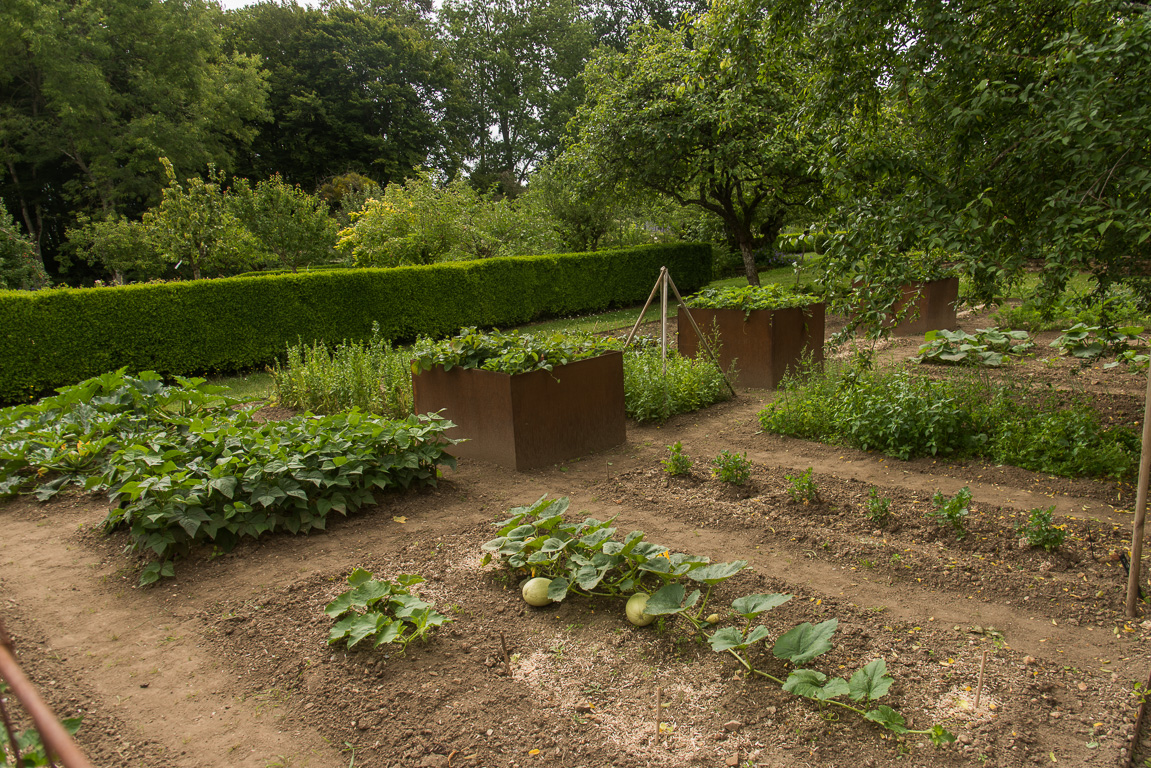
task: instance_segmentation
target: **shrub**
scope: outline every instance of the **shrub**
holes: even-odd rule
[[[323,342],[330,345],[369,338],[373,321],[379,323],[381,336],[392,341],[412,339],[421,334],[442,336],[467,326],[506,326],[524,323],[545,315],[563,315],[640,302],[648,295],[661,265],[667,265],[683,290],[695,290],[710,279],[709,245],[648,246],[591,253],[492,259],[390,269],[330,270],[309,273],[104,288],[0,293],[0,402],[16,402],[120,367],[183,375],[251,370],[281,358],[288,344]]]

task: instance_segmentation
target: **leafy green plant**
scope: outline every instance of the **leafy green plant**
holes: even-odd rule
[[[935,509],[931,514],[941,523],[950,527],[959,541],[966,537],[965,520],[969,513],[969,507],[972,497],[969,487],[965,486],[958,491],[955,496],[949,498],[940,492],[936,492],[933,497]]]
[[[1053,521],[1054,505],[1047,508],[1038,508],[1030,511],[1028,521],[1019,527],[1018,531],[1032,547],[1042,547],[1048,552],[1052,552],[1062,545],[1066,535],[1065,527],[1055,525]]]
[[[357,408],[395,418],[404,418],[413,411],[413,399],[409,355],[404,351],[392,347],[391,342],[381,337],[378,323],[373,323],[372,336],[363,345],[345,341],[331,350],[322,341],[310,345],[302,344],[288,347],[286,364],[282,366],[277,362],[271,370],[277,401],[288,407],[326,414]]]
[[[875,524],[881,527],[885,525],[889,519],[891,501],[889,498],[881,496],[878,487],[872,486],[869,490],[867,501],[865,505],[865,510],[868,518]]]
[[[868,370],[855,366],[828,364],[823,371],[812,371],[802,379],[786,379],[780,395],[758,414],[762,427],[773,432],[881,452],[903,459],[936,455],[983,456],[995,461],[1037,471],[1068,476],[1093,475],[1124,477],[1133,472],[1139,452],[1137,435],[1125,426],[1104,426],[1089,400],[1055,395],[1047,391],[1020,385],[998,385],[976,375],[960,375],[941,381],[904,371]]]
[[[89,481],[89,488],[110,488],[109,498],[116,504],[104,521],[105,529],[128,528],[134,551],[150,551],[160,559],[144,569],[140,579],[145,585],[172,573],[171,559],[187,552],[193,544],[209,541],[226,552],[245,536],[257,537],[280,529],[295,533],[325,528],[327,515],[333,511],[345,514],[373,502],[376,490],[436,484],[440,464],[454,466],[454,458],[445,452],[455,442],[443,434],[454,424],[436,414],[389,422],[354,410],[331,416],[305,416],[260,425],[244,412],[223,416],[174,418],[171,430],[150,435],[148,440],[123,446],[109,458],[107,471]]]
[[[482,332],[475,328],[465,328],[457,336],[436,342],[421,338],[413,348],[413,372],[421,372],[439,366],[450,371],[453,367],[476,368],[510,374],[522,373],[538,370],[551,370],[555,367],[601,354],[614,346],[611,341],[588,336],[568,336],[561,333],[539,334],[502,333],[498,331]]]
[[[244,401],[224,395],[226,388],[208,384],[205,380],[176,377],[176,385],[166,385],[157,373],[146,371],[133,378],[122,369],[59,390],[57,394],[32,404],[0,409],[0,497],[31,491],[43,502],[69,486],[84,487],[90,478],[106,472],[110,457],[123,446],[136,442],[146,442],[151,436],[168,431],[177,420],[195,417],[210,418],[229,415]]]
[[[999,367],[1007,355],[1019,355],[1035,347],[1026,331],[1002,331],[997,328],[978,329],[973,336],[962,331],[932,330],[926,334],[925,341],[913,359],[922,363],[981,365],[991,367]]]
[[[819,503],[821,499],[817,486],[812,476],[813,469],[809,467],[803,472],[795,476],[785,475],[785,479],[790,483],[787,493],[792,500],[800,503],[809,504]]]
[[[725,483],[733,485],[744,485],[750,480],[751,464],[746,457],[746,453],[742,454],[735,453],[725,449],[711,461],[713,466],[712,475]]]
[[[421,576],[404,574],[397,576],[395,582],[384,579],[379,580],[365,570],[356,567],[347,579],[350,589],[342,593],[326,606],[325,613],[337,622],[330,630],[328,644],[334,644],[345,640],[349,649],[364,640],[371,640],[374,649],[388,643],[396,643],[403,650],[413,641],[425,639],[433,629],[453,620],[433,610],[434,604],[423,601],[410,591],[411,587],[425,581]]]
[[[1126,326],[1116,328],[1093,326],[1080,322],[1066,330],[1049,345],[1062,353],[1086,361],[1094,360],[1107,354],[1113,354],[1129,350],[1133,346],[1145,347],[1147,343],[1141,336],[1145,328],[1139,326]]]
[[[691,474],[692,462],[689,456],[683,453],[683,447],[681,442],[678,441],[668,447],[669,451],[669,457],[661,461],[665,471],[668,475],[675,476],[682,476]]]
[[[763,286],[735,286],[723,288],[710,288],[702,290],[687,299],[688,306],[694,308],[719,309],[741,309],[747,312],[755,310],[769,310],[807,306],[819,302],[819,297],[813,294],[799,291],[778,283],[771,283]]]
[[[625,407],[628,417],[640,422],[665,419],[673,415],[698,410],[731,397],[722,373],[717,365],[705,357],[689,358],[670,350],[664,362],[659,347],[653,344],[647,344],[638,348],[625,351],[623,362],[624,374]]]
[[[655,617],[676,598],[676,609],[698,606],[695,611],[701,614],[708,601],[698,590],[686,595],[680,580],[684,579],[708,586],[708,590],[744,569],[747,561],[714,564],[706,557],[671,552],[667,547],[646,541],[643,531],[633,531],[621,540],[617,540],[611,522],[588,518],[579,523],[566,522],[563,516],[569,504],[567,497],[550,500],[544,496],[531,506],[513,508],[509,518],[499,523],[498,537],[484,544],[483,566],[495,561],[519,574],[551,579],[547,595],[552,601],[561,601],[569,595],[623,596],[643,592],[652,592],[645,612]],[[666,586],[676,586],[679,590],[663,591]]]

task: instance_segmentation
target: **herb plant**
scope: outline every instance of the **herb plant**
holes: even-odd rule
[[[665,471],[668,475],[675,476],[683,476],[691,474],[692,464],[690,457],[683,453],[683,447],[681,442],[678,441],[668,447],[669,451],[669,457],[661,461]]]
[[[712,475],[725,483],[733,485],[742,485],[747,483],[750,479],[751,464],[746,457],[746,453],[738,454],[725,449],[711,461],[713,466]]]
[[[666,371],[659,347],[652,344],[644,344],[638,348],[626,350],[623,358],[625,406],[628,417],[640,422],[662,420],[676,414],[694,411],[725,400],[731,396],[721,372],[717,365],[705,357],[689,358],[669,350],[666,360]]]
[[[790,483],[787,493],[792,500],[804,504],[813,504],[821,501],[817,485],[812,477],[813,468],[809,467],[803,472],[795,476],[785,475],[785,479]]]
[[[412,641],[422,640],[435,628],[452,620],[432,609],[434,604],[421,601],[409,588],[426,580],[417,575],[398,575],[395,582],[375,579],[372,574],[357,567],[346,579],[351,589],[342,593],[326,606],[325,613],[337,622],[330,630],[328,644],[346,641],[348,649],[369,638],[375,649],[387,643],[397,643],[403,651]]]
[[[887,522],[890,516],[890,511],[891,499],[881,496],[878,488],[873,486],[869,490],[868,498],[865,505],[867,517],[876,525],[883,527]]]
[[[374,323],[371,338],[363,344],[344,342],[331,351],[322,341],[309,346],[302,343],[288,348],[286,365],[276,363],[271,370],[278,402],[285,406],[317,413],[329,414],[354,408],[395,418],[405,418],[413,409],[410,356],[406,351],[393,348],[390,342],[379,335],[379,325]]]
[[[1031,510],[1028,521],[1019,527],[1019,531],[1032,547],[1042,547],[1049,553],[1055,551],[1063,542],[1067,533],[1064,527],[1055,525],[1053,521],[1054,505],[1047,508],[1039,508]]]
[[[965,486],[957,492],[955,496],[949,498],[940,492],[936,492],[933,497],[935,508],[933,515],[940,523],[950,527],[959,541],[966,537],[965,520],[969,513],[969,507],[972,497],[969,487]]]

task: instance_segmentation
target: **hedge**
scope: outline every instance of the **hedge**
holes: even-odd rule
[[[665,264],[682,292],[697,290],[710,280],[711,256],[709,244],[675,244],[624,248],[590,253],[498,258],[386,269],[356,269],[85,289],[57,289],[32,292],[0,291],[0,403],[20,402],[114,369],[153,370],[168,376],[237,372],[267,365],[283,353],[289,343],[367,338],[375,321],[387,338],[403,342],[424,334],[438,338],[466,326],[509,327],[542,317],[600,310],[644,301]]]

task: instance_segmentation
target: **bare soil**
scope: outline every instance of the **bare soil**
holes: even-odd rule
[[[1151,622],[1123,616],[1126,575],[1116,553],[1129,545],[1134,488],[1114,481],[1058,478],[985,463],[924,459],[909,462],[761,433],[756,416],[775,393],[744,389],[736,400],[659,425],[629,425],[626,445],[546,469],[522,473],[466,460],[434,490],[379,495],[377,505],[318,534],[251,541],[218,558],[206,551],[178,564],[177,577],[148,590],[136,587],[139,561],[125,554],[126,536],[100,532],[106,500],[74,493],[44,505],[25,498],[0,504],[0,610],[26,671],[59,715],[85,717],[77,740],[98,766],[294,766],[879,766],[1123,765],[1135,740],[1136,683],[1146,683]],[[713,606],[751,592],[788,592],[796,598],[764,617],[774,637],[798,623],[839,618],[834,650],[811,665],[841,676],[882,655],[897,682],[887,700],[919,729],[939,722],[960,736],[955,745],[937,751],[922,737],[895,738],[850,713],[829,711],[745,674],[732,658],[715,654],[675,621],[639,629],[624,621],[622,601],[572,599],[543,609],[527,608],[508,574],[480,563],[480,547],[509,508],[547,495],[571,497],[573,516],[615,517],[620,532],[642,528],[650,541],[717,560],[745,559],[753,566],[716,590]],[[419,572],[429,580],[416,590],[454,620],[424,644],[398,653],[329,646],[324,605],[345,588],[345,577],[357,565],[382,576]],[[991,375],[1027,378],[1095,398],[1114,421],[1137,424],[1142,416],[1144,379],[1121,370],[1081,369],[1075,361],[1047,359],[1041,336],[1040,356]],[[1016,529],[1031,509],[1052,505],[1070,535],[1053,554],[1021,544]],[[951,496],[966,484],[974,495],[967,536],[961,541],[929,515],[936,490]],[[710,476],[708,461],[723,449],[745,452],[754,465],[750,485],[733,489]],[[677,439],[696,463],[690,477],[669,478],[659,464]],[[810,466],[821,500],[804,504],[789,497],[790,479]],[[890,521],[879,527],[863,511],[871,487],[892,500]],[[916,351],[914,339],[884,343],[884,356],[897,361]],[[787,674],[768,646],[755,661],[774,674]],[[670,731],[655,737],[657,688]],[[991,324],[968,316],[966,330]]]

